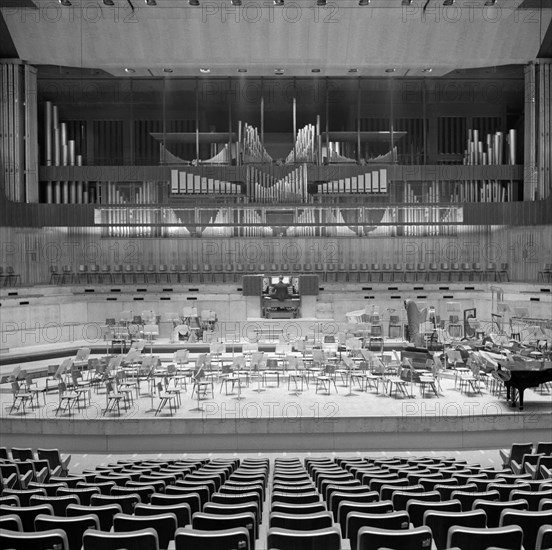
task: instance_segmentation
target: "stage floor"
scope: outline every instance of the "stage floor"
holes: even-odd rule
[[[525,391],[525,411],[520,412],[509,405],[504,396],[497,397],[483,387],[481,393],[460,391],[451,373],[444,372],[438,397],[428,390],[423,397],[417,384],[407,384],[407,397],[390,396],[382,387],[365,391],[348,387],[339,377],[329,393],[316,390],[314,381],[299,391],[283,377],[278,384],[273,376],[265,387],[256,379],[241,390],[214,381],[214,395],[199,402],[192,398],[190,385],[182,391],[180,405],[172,415],[167,407],[155,415],[160,399],[157,394],[150,394],[146,383],[142,383],[140,394],[126,410],[122,407],[120,416],[116,413],[103,414],[107,404],[105,389],[91,390],[90,401],[85,408],[75,409],[72,414],[56,412],[59,402],[57,390],[40,395],[40,407],[9,413],[13,400],[10,386],[4,383],[0,388],[2,446],[58,447],[73,452],[149,452],[153,451],[204,452],[360,451],[444,449],[477,449],[506,447],[515,441],[552,440],[552,393],[545,388]],[[25,365],[29,372],[43,373],[48,363],[58,363],[62,361],[39,360]],[[44,386],[46,378],[39,377],[39,387]],[[161,359],[171,360],[172,354]]]

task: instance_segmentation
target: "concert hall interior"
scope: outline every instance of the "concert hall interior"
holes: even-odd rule
[[[154,527],[152,548],[203,548],[198,532],[234,529],[217,548],[401,548],[391,537],[369,542],[372,527],[408,533],[408,548],[432,548],[477,548],[451,529],[440,534],[404,497],[410,490],[438,513],[487,514],[482,526],[511,534],[503,548],[516,548],[518,531],[499,515],[464,498],[470,491],[493,504],[522,500],[521,508],[552,518],[540,501],[552,496],[552,405],[552,4],[541,0],[0,0],[0,525],[2,537],[19,526],[27,538],[62,525],[45,519],[3,524],[3,516],[32,504],[51,504],[54,517],[70,515],[60,501],[42,502],[72,492],[73,505],[91,504],[89,491],[115,500],[137,493],[139,505],[121,503],[122,518],[76,541],[59,538],[62,549],[139,548],[120,532]],[[161,514],[161,504],[177,516],[171,537],[139,515]],[[523,527],[524,549],[544,548],[547,532]],[[163,501],[173,491],[190,492],[196,483],[198,504]],[[69,467],[37,449],[56,449],[73,457]],[[343,492],[344,513],[327,484]],[[387,511],[388,523],[363,518]],[[490,482],[514,486],[516,497]],[[45,548],[58,548],[56,539],[42,539]],[[443,504],[458,498],[460,509]],[[291,518],[305,514],[303,527]]]

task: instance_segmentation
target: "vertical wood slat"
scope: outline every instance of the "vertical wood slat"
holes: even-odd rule
[[[524,132],[524,141],[525,145],[524,158],[524,186],[523,199],[527,201],[534,200],[536,191],[534,176],[536,146],[535,141],[536,137],[535,116],[535,108],[536,94],[535,87],[536,83],[535,78],[535,67],[534,63],[530,63],[524,67],[525,80],[524,93],[524,119],[525,123]]]
[[[24,65],[25,77],[25,109],[26,113],[25,120],[25,198],[27,202],[37,203],[39,199],[38,174],[38,121],[37,98],[37,69],[28,65]]]
[[[0,159],[2,171],[2,180],[0,184],[3,188],[5,196],[9,198],[9,193],[8,180],[9,176],[7,148],[7,123],[5,123],[0,125],[0,135],[1,141],[0,146]],[[0,65],[1,70],[0,87],[0,111],[3,121],[7,120],[6,104],[7,102],[7,65]]]

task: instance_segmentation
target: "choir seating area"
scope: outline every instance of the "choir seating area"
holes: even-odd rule
[[[265,550],[275,548],[286,550],[357,550],[377,548],[424,550],[504,548],[514,550],[546,550],[552,538],[552,442],[517,443],[506,449],[465,452],[396,453],[307,454],[193,455],[186,453],[147,455],[65,455],[57,449],[0,448],[1,493],[0,498],[0,548],[33,549],[169,549]]]
[[[499,264],[491,263],[482,266],[479,262],[473,263],[388,264],[327,264],[321,263],[289,264],[285,263],[259,264],[199,264],[183,265],[179,264],[165,265],[118,264],[113,266],[105,264],[51,266],[49,284],[71,284],[190,283],[241,282],[241,276],[249,274],[268,274],[277,275],[282,273],[307,274],[317,274],[322,282],[414,282],[418,281],[435,282],[498,281],[509,282],[508,263]]]

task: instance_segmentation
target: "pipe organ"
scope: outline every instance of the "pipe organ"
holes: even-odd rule
[[[46,166],[82,166],[83,162],[82,155],[76,153],[75,139],[69,139],[67,122],[60,122],[58,105],[53,105],[51,101],[46,101],[44,121],[45,148]],[[96,197],[93,190],[88,188],[87,184],[80,181],[47,181],[46,186],[46,203],[67,204],[96,202]]]
[[[243,127],[242,144],[241,144],[243,152],[243,162],[247,163],[250,162],[272,162],[273,160],[264,147],[258,134],[258,129],[246,123],[244,123]],[[240,123],[240,130],[241,128],[241,121]]]
[[[361,175],[331,181],[318,185],[318,193],[322,194],[351,193],[356,194],[375,193],[384,194],[388,192],[387,173],[387,169],[380,169],[371,171]]]
[[[205,194],[212,195],[229,194],[234,195],[241,194],[241,185],[234,183],[206,177],[186,171],[181,171],[174,169],[171,172],[171,184],[170,191],[172,195],[185,194]]]
[[[290,152],[285,161],[288,164],[298,162],[316,163],[317,159],[316,133],[316,129],[314,125],[310,124],[298,131],[294,149]]]
[[[299,166],[282,178],[276,181],[274,177],[268,174],[261,169],[251,166],[247,166],[247,181],[246,186],[248,199],[256,202],[287,203],[308,202],[307,181],[308,181],[307,170],[307,165],[304,164]]]

